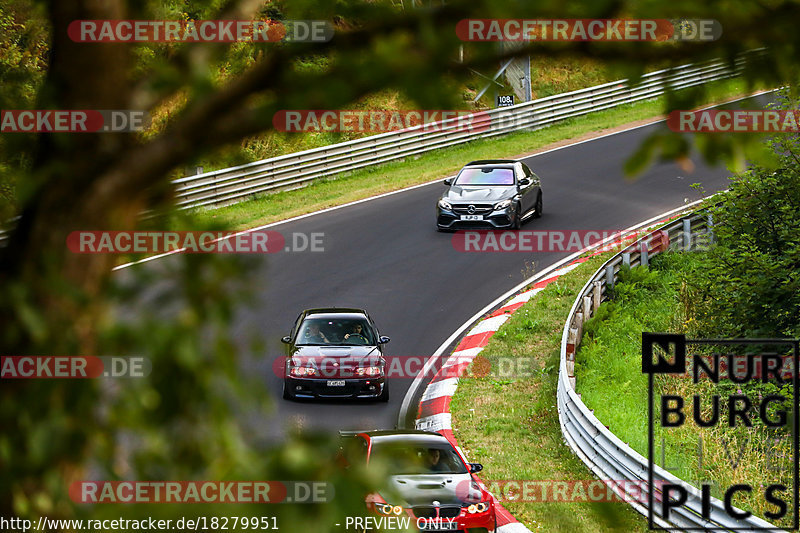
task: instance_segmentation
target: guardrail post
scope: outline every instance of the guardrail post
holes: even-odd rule
[[[710,213],[707,217],[708,239],[708,244],[714,244],[715,240],[714,227],[713,215]]]
[[[682,229],[682,242],[684,251],[691,251],[691,221],[688,217],[682,221],[683,228]]]
[[[574,360],[568,361],[566,363],[567,376],[574,391],[576,389],[575,366]]]
[[[645,267],[649,267],[649,255],[648,246],[646,242],[640,242],[640,265]]]
[[[630,267],[631,263],[631,256],[630,252],[624,252],[622,255],[622,263],[624,267]]]
[[[576,319],[577,327],[570,327],[568,334],[567,345],[567,360],[566,362],[568,378],[570,384],[573,390],[576,390],[576,379],[574,373],[575,358],[576,352],[581,340],[581,326],[582,322],[581,313],[576,313]]]
[[[602,294],[602,281],[594,281],[593,286],[593,306],[596,311],[601,304]]]
[[[574,361],[575,357],[576,348],[578,343],[577,335],[578,329],[570,327],[568,334],[567,345],[566,353],[568,361]]]
[[[615,280],[614,275],[614,269],[613,265],[607,265],[606,268],[606,286],[609,287],[613,287],[614,285]]]
[[[592,313],[592,299],[588,296],[584,296],[583,301],[584,316],[583,317],[584,324],[591,317]]]
[[[584,320],[584,312],[578,312],[575,314],[576,330],[576,341],[575,345],[577,351],[577,347],[581,344],[583,326]]]

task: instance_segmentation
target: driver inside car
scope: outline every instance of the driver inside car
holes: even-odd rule
[[[344,335],[344,339],[346,340],[352,337],[362,340],[366,343],[366,337],[362,334],[363,328],[361,324],[354,324],[352,327],[350,332]]]

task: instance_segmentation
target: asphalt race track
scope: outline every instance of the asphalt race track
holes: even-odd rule
[[[264,393],[272,399],[275,410],[271,420],[252,420],[253,435],[271,440],[280,439],[289,423],[308,429],[328,430],[393,428],[410,379],[390,380],[391,402],[288,402],[280,398],[282,381],[272,370],[273,361],[284,353],[280,338],[288,333],[298,313],[305,308],[322,306],[363,307],[373,316],[382,334],[392,337],[386,354],[400,356],[429,356],[458,327],[489,302],[535,273],[529,266],[532,261],[539,271],[571,253],[566,251],[527,253],[464,253],[455,250],[451,241],[454,235],[435,230],[434,205],[444,186],[440,182],[270,227],[284,234],[323,232],[324,252],[278,253],[259,258],[255,304],[238,312],[234,332],[241,338],[259,331],[268,341],[267,353],[251,354],[245,370],[263,377]],[[727,188],[729,171],[722,167],[710,168],[694,157],[695,168],[689,175],[673,163],[656,164],[633,182],[623,177],[622,165],[648,133],[665,126],[661,122],[524,159],[541,178],[544,195],[544,217],[524,223],[522,230],[620,230],[704,196],[690,185],[700,182],[708,194]]]

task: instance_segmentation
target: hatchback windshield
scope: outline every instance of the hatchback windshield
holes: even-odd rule
[[[455,184],[465,186],[509,186],[514,185],[514,171],[510,168],[464,168],[457,177]]]
[[[406,444],[386,444],[374,443],[371,454],[370,463],[376,461],[386,465],[391,475],[442,474],[466,474],[467,470],[452,448],[444,446],[418,446]]]

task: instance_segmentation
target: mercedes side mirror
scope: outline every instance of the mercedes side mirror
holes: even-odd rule
[[[390,340],[390,338],[386,336],[380,336],[379,339],[379,344],[385,344],[389,342]]]
[[[475,473],[479,472],[483,470],[483,465],[479,463],[469,463],[469,469],[470,473]]]
[[[443,180],[444,185],[451,186],[452,184],[452,178],[447,178]]]
[[[281,342],[285,344],[290,344],[291,342],[291,337],[289,336],[285,336],[281,338]]]

